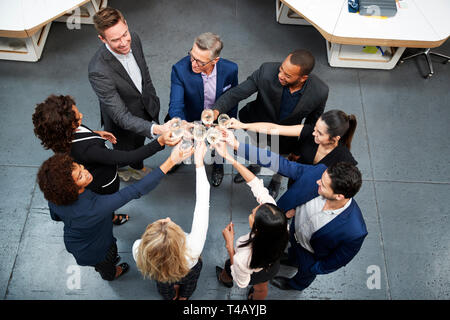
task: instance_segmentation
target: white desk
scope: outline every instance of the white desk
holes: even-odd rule
[[[92,23],[92,16],[101,8],[106,7],[108,0],[0,0],[0,59],[26,61],[30,61],[34,62],[39,60],[52,22],[55,21],[67,22],[68,28],[74,28],[75,24],[88,23]]]
[[[402,0],[397,2],[397,14],[393,17],[387,18],[362,16],[357,13],[349,13],[347,0],[277,0],[277,19],[281,24],[283,19],[280,13],[284,10],[286,6],[316,28],[326,40],[328,59],[331,66],[388,69],[393,69],[406,47],[425,48],[433,48],[442,45],[450,35],[450,0]],[[383,55],[379,52],[370,54],[362,51],[364,46],[380,46],[387,54]],[[287,22],[293,24],[295,20],[291,19]]]

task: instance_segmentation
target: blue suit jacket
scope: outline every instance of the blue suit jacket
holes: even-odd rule
[[[169,114],[170,118],[179,117],[184,120],[191,122],[195,120],[200,120],[202,112],[204,108],[204,92],[203,81],[201,75],[192,71],[190,57],[186,56],[175,64],[172,68],[171,77],[171,86],[169,108]],[[216,100],[226,91],[238,84],[238,65],[226,59],[220,58],[216,65],[217,70],[216,87]],[[227,113],[231,117],[237,117],[237,105]]]
[[[109,248],[116,240],[113,235],[112,213],[133,199],[137,199],[149,192],[157,186],[164,175],[164,174],[159,168],[152,171],[141,180],[118,191],[112,194],[102,195],[97,194],[87,189],[79,195],[79,199],[69,205],[57,205],[48,201],[51,218],[56,221],[64,221],[64,241],[67,251],[73,255],[79,265],[85,266],[87,265],[92,266],[104,260]]]
[[[323,274],[332,272],[347,264],[359,251],[368,232],[360,209],[353,198],[350,206],[330,222],[315,232],[310,239],[310,243],[314,251],[314,255],[305,249],[301,250],[300,254],[297,258],[301,270],[306,273]],[[324,164],[314,165],[306,165],[291,161],[275,153],[252,146],[241,144],[238,151],[239,155],[262,166],[268,167],[282,175],[292,178],[296,181],[287,192],[278,200],[277,205],[283,210],[295,208],[319,196],[317,182],[327,168]]]

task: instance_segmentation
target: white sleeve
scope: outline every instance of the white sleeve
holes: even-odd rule
[[[196,168],[196,203],[192,223],[191,232],[187,236],[187,244],[193,258],[198,258],[202,252],[206,239],[209,221],[209,212],[210,190],[210,185],[206,175],[205,167]]]
[[[251,279],[251,275],[254,271],[248,267],[250,262],[252,252],[246,248],[237,248],[237,249],[233,258],[233,263],[230,267],[231,271],[231,275],[234,281],[238,286],[238,287],[243,288],[247,287]]]
[[[135,261],[137,260],[137,255],[139,246],[141,242],[141,239],[139,239],[135,241],[132,247],[132,254]]]
[[[268,203],[270,203],[276,205],[276,203],[274,199],[270,195],[268,189],[264,187],[264,183],[262,179],[259,179],[256,177],[246,184],[250,187],[253,194],[259,204]]]

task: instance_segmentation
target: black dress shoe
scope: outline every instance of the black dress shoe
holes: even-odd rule
[[[221,279],[221,274],[223,270],[221,267],[216,266],[216,276],[218,281],[226,287],[229,288],[233,287],[233,281],[230,282],[226,282]]]
[[[278,276],[279,277],[275,277],[270,281],[272,285],[282,290],[295,290],[289,285],[289,281],[290,279],[286,277]]]
[[[276,181],[272,179],[269,184],[268,189],[270,196],[274,199],[276,199],[278,195],[281,183]]]
[[[211,175],[212,184],[214,187],[218,187],[221,183],[223,179],[224,174],[224,170],[223,165],[217,166],[218,165],[213,165],[212,176]]]
[[[251,165],[250,165],[246,168],[249,170],[254,174],[256,175],[257,174],[261,171],[261,167],[259,165],[255,165],[253,164]],[[238,173],[234,178],[234,182],[237,183],[241,183],[245,181],[245,179]]]

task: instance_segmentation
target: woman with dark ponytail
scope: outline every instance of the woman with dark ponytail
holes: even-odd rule
[[[356,117],[352,114],[348,115],[344,112],[340,110],[329,110],[321,115],[314,126],[310,125],[302,125],[284,126],[271,123],[242,123],[235,119],[230,120],[230,128],[237,129],[242,129],[270,134],[272,135],[293,136],[299,137],[298,141],[289,160],[295,160],[300,163],[315,165],[320,163],[324,164],[328,167],[338,162],[349,162],[355,165],[358,163],[353,157],[350,151],[352,139],[356,129],[357,123]]]

